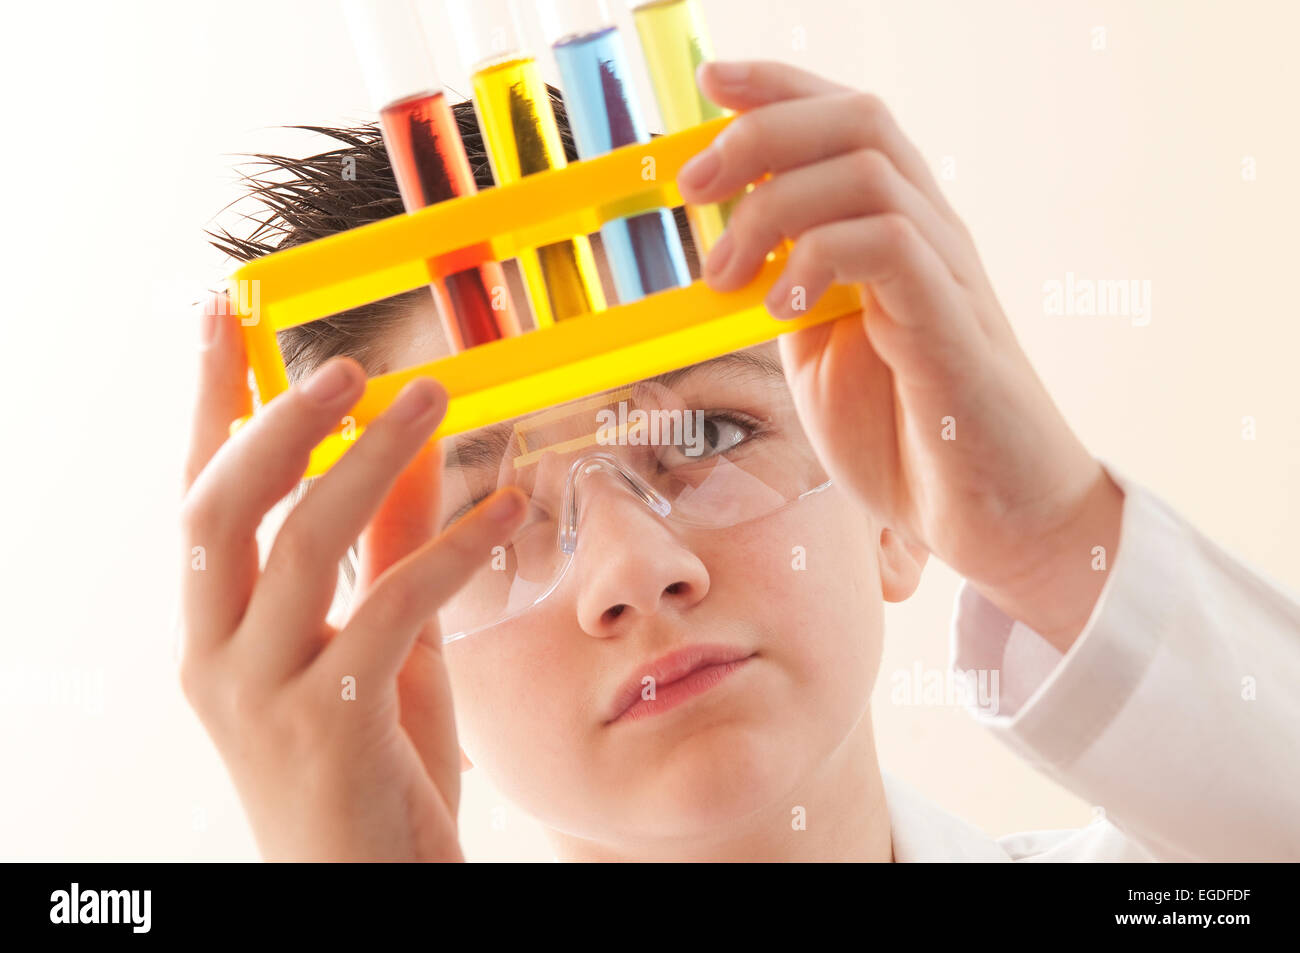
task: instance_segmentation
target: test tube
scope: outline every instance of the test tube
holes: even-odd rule
[[[644,56],[666,133],[670,134],[729,113],[704,96],[697,85],[696,72],[699,65],[714,58],[706,23],[696,0],[629,0]],[[735,199],[727,202],[706,206],[687,206],[686,210],[701,258],[713,246],[723,231]]]
[[[543,0],[540,9],[561,77],[568,114],[580,158],[593,158],[624,145],[648,142],[650,138],[631,79],[622,36],[611,19],[604,0]],[[664,208],[607,223],[600,230],[620,301],[630,302],[657,291],[690,284],[690,274],[671,210]]]
[[[520,38],[508,0],[447,0],[447,7],[461,52],[470,70],[475,106],[496,183],[503,186],[535,173],[567,165],[548,90],[539,73],[535,57],[527,51]],[[567,240],[539,247],[518,256],[538,327],[590,312],[605,310],[606,303],[590,241],[584,234]]]
[[[451,198],[476,193],[476,185],[450,105],[436,73],[415,10],[407,0],[380,3],[376,0],[344,0],[344,9],[374,107],[379,111],[382,136],[406,212],[411,212]],[[456,351],[521,333],[501,264],[490,260],[477,266],[435,279],[430,286],[450,345]]]

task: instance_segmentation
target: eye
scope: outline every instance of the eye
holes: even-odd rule
[[[473,497],[455,510],[443,521],[440,532],[444,532],[457,522],[465,517],[494,491],[488,491]],[[546,522],[549,518],[545,510],[534,500],[530,498],[528,502],[527,514],[525,520],[517,530],[512,538],[517,538],[530,530],[538,523]]]
[[[451,526],[461,519],[466,515],[486,497],[486,494],[471,499],[460,506],[444,519],[440,530],[444,532]]]
[[[683,426],[680,442],[663,445],[659,458],[662,465],[670,467],[708,460],[721,454],[726,454],[761,435],[762,424],[758,420],[736,412],[717,412],[689,411],[690,426]]]

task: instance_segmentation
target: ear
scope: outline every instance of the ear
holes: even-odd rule
[[[884,527],[880,533],[878,561],[879,565],[883,598],[890,602],[901,602],[910,597],[916,590],[929,554],[924,547],[905,541],[902,536]]]
[[[461,772],[463,773],[473,768],[473,764],[468,757],[462,748],[460,748]]]

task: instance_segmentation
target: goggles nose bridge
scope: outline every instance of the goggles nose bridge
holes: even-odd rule
[[[607,451],[592,451],[576,459],[570,467],[566,479],[565,492],[559,530],[559,547],[565,554],[571,555],[576,551],[579,514],[579,484],[594,474],[605,472],[617,478],[619,483],[653,511],[662,517],[666,517],[672,512],[672,504],[632,468]]]

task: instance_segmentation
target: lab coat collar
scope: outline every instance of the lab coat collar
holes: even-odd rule
[[[890,819],[895,862],[1011,862],[1013,858],[997,842],[958,817],[949,814],[927,800],[905,783],[886,772],[882,772],[887,807]]]

